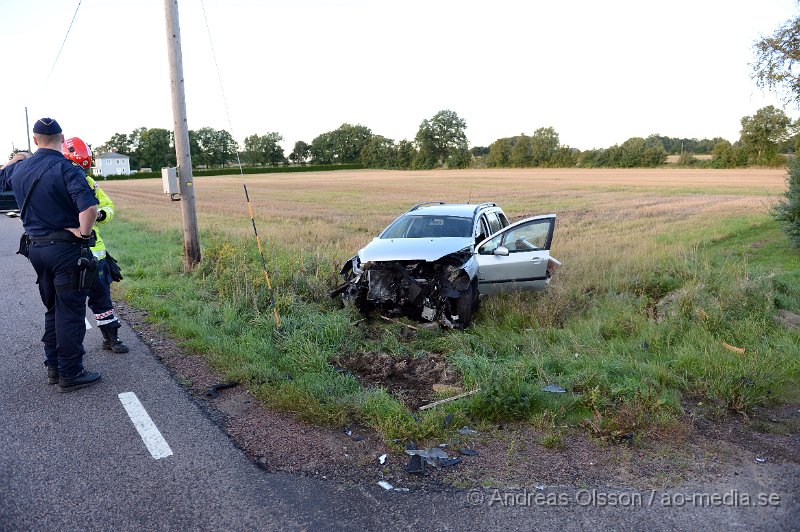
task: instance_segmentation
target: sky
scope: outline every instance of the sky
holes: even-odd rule
[[[466,121],[470,146],[487,146],[497,139],[553,126],[562,144],[583,150],[617,145],[632,137],[656,134],[684,138],[739,138],[740,120],[767,105],[777,105],[794,119],[800,111],[784,107],[776,95],[758,89],[752,79],[753,43],[795,15],[800,7],[794,0],[674,0],[666,3],[637,0],[478,0],[303,0],[179,0],[188,126],[227,129],[240,144],[249,134],[281,133],[287,156],[298,139],[309,143],[318,135],[346,123],[367,125],[373,132],[395,140],[413,140],[422,121],[447,108]],[[25,107],[32,125],[42,116],[56,117],[67,136],[78,136],[93,146],[105,143],[115,132],[128,133],[138,127],[173,129],[164,0],[0,0],[0,55],[5,76],[0,91],[0,152],[27,147]]]

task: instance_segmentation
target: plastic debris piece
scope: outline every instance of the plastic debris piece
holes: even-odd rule
[[[234,381],[212,385],[209,389],[205,394],[208,397],[213,399],[219,396],[219,390],[231,388],[237,386],[239,382]]]
[[[478,431],[477,431],[466,426],[465,426],[458,429],[457,430],[458,433],[462,435],[471,435],[478,434]]]
[[[746,350],[743,348],[737,347],[732,345],[725,342],[722,342],[722,346],[726,349],[732,352],[739,354],[744,354]]]
[[[465,456],[478,456],[479,452],[473,449],[469,449],[465,448],[463,449],[459,449],[459,453]]]
[[[378,460],[381,465],[385,464],[387,458],[387,454],[384,454],[380,456],[379,455]]]
[[[438,444],[437,448],[438,447],[442,449],[446,449],[449,448],[449,444],[447,443],[440,443],[442,444]]]
[[[755,460],[758,463],[765,463],[767,460],[767,458],[765,457],[756,457]]]
[[[446,429],[448,427],[452,424],[454,415],[451,411],[444,419],[443,421],[443,425]]]
[[[443,468],[453,466],[458,464],[462,462],[464,458],[458,457],[453,458],[440,459],[438,462],[439,467]]]
[[[389,482],[385,481],[379,481],[378,484],[380,486],[384,489],[388,491],[392,490],[395,488]]]
[[[554,393],[565,393],[567,390],[563,388],[555,385],[548,385],[543,388],[543,391]]]
[[[400,488],[396,487],[395,486],[394,491],[399,492],[408,492],[411,490],[408,488]]]
[[[539,484],[535,486],[535,489],[539,491],[543,491],[545,488],[544,484]]]
[[[410,460],[405,469],[407,473],[414,474],[424,474],[426,471],[426,465],[425,461],[421,456],[417,455],[412,455]]]

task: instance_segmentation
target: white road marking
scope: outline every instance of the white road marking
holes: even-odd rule
[[[151,455],[156,460],[170,456],[174,453],[138,399],[135,393],[131,392],[117,394],[135,427],[143,440]]]
[[[89,321],[88,318],[85,317],[85,322],[86,330],[88,330],[92,328],[92,326]]]

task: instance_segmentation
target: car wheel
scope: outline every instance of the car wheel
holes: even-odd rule
[[[466,328],[471,323],[475,307],[475,297],[476,291],[473,283],[471,283],[468,289],[460,295],[455,304],[455,312],[458,316],[458,323],[462,328]]]

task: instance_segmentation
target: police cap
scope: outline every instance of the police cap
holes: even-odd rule
[[[37,120],[33,128],[33,133],[43,135],[54,135],[62,133],[62,129],[58,123],[54,118],[42,118]]]

